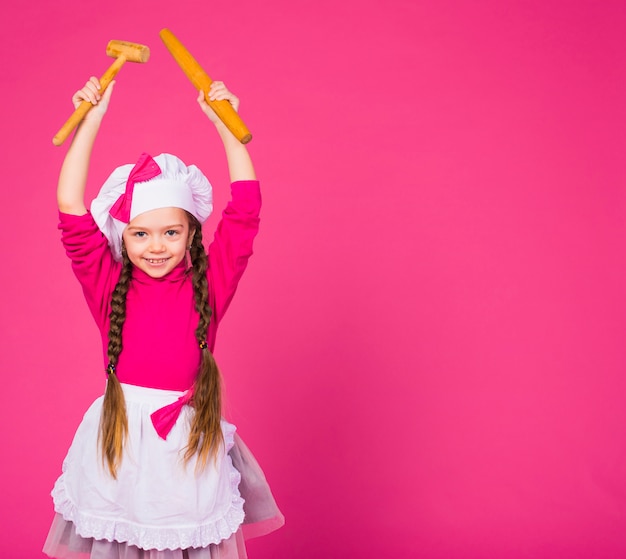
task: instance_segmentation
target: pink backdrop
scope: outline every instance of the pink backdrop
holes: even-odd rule
[[[50,139],[69,114],[71,93],[91,74],[101,74],[111,62],[104,53],[109,38],[150,44],[151,62],[122,68],[111,109],[97,144],[90,185],[91,197],[114,165],[134,161],[141,151],[170,151],[202,167],[216,186],[217,208],[227,200],[226,166],[217,138],[196,107],[194,91],[158,39],[158,30],[169,26],[214,76],[225,80],[242,99],[242,114],[255,137],[250,147],[264,187],[263,222],[254,257],[218,337],[217,355],[226,379],[230,415],[262,463],[288,521],[284,530],[249,544],[250,558],[614,558],[626,556],[625,227],[625,66],[626,5],[621,1],[330,1],[243,0],[237,3],[158,0],[108,3],[30,1],[3,8],[2,131],[3,202],[1,335],[3,476],[2,558],[38,558],[53,511],[49,493],[81,415],[103,387],[98,336],[58,241],[54,190],[65,147],[53,148]]]

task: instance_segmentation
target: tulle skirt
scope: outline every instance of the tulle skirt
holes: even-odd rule
[[[184,465],[181,451],[186,445],[193,409],[186,405],[166,440],[159,438],[150,420],[150,413],[178,399],[181,393],[122,384],[126,401],[129,434],[116,481],[112,478],[103,464],[97,440],[103,397],[98,398],[85,414],[63,464],[62,474],[55,484],[52,494],[56,513],[43,550],[49,557],[64,559],[246,559],[244,539],[265,534],[282,526],[284,519],[275,502],[262,470],[249,450],[235,432],[235,427],[223,420],[224,450],[200,472],[196,471],[194,460]]]

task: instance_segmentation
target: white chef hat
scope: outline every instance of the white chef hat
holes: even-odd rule
[[[144,212],[165,207],[178,207],[194,215],[202,224],[212,212],[212,188],[207,178],[195,165],[188,166],[176,156],[169,154],[160,154],[153,159],[150,155],[143,153],[136,164],[127,164],[116,168],[102,186],[98,195],[91,204],[91,213],[99,228],[109,241],[109,245],[116,260],[121,261],[122,234],[131,219]]]

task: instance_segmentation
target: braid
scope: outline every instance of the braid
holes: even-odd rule
[[[206,345],[207,334],[212,312],[208,303],[208,285],[206,274],[208,264],[207,257],[202,241],[201,224],[189,213],[190,229],[196,228],[190,251],[193,273],[192,278],[195,306],[200,318],[195,334],[202,351],[200,370],[195,383],[193,397],[195,412],[191,425],[188,445],[184,457],[186,462],[197,453],[199,458],[198,463],[201,468],[205,466],[210,456],[215,456],[223,439],[221,428],[221,387],[220,374],[213,356],[210,350]]]
[[[124,396],[120,383],[115,372],[115,368],[122,349],[122,330],[126,315],[126,298],[130,283],[132,265],[125,250],[122,250],[123,267],[117,284],[111,296],[111,311],[109,317],[109,338],[107,354],[109,362],[107,383],[100,422],[99,437],[102,447],[103,459],[107,464],[112,477],[116,479],[117,469],[121,461],[124,443],[128,432],[128,426]]]

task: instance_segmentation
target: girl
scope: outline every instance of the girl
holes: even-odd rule
[[[101,333],[107,382],[105,394],[93,403],[80,424],[52,493],[56,514],[43,550],[51,557],[67,559],[245,559],[244,538],[271,532],[284,522],[256,460],[235,433],[235,428],[221,417],[220,376],[212,355],[217,327],[232,298],[252,251],[252,242],[259,228],[260,190],[248,151],[225,127],[199,93],[198,105],[216,128],[225,149],[233,191],[207,255],[202,242],[202,225],[212,210],[212,186],[196,166],[188,166],[172,154],[142,155],[135,165],[123,165],[112,172],[88,211],[83,202],[92,147],[112,96],[114,82],[102,94],[98,79],[93,77],[72,98],[75,107],[85,99],[94,105],[77,131],[62,165],[57,194],[63,243]],[[213,82],[208,96],[213,100],[228,100],[237,111],[239,100],[221,83]]]

